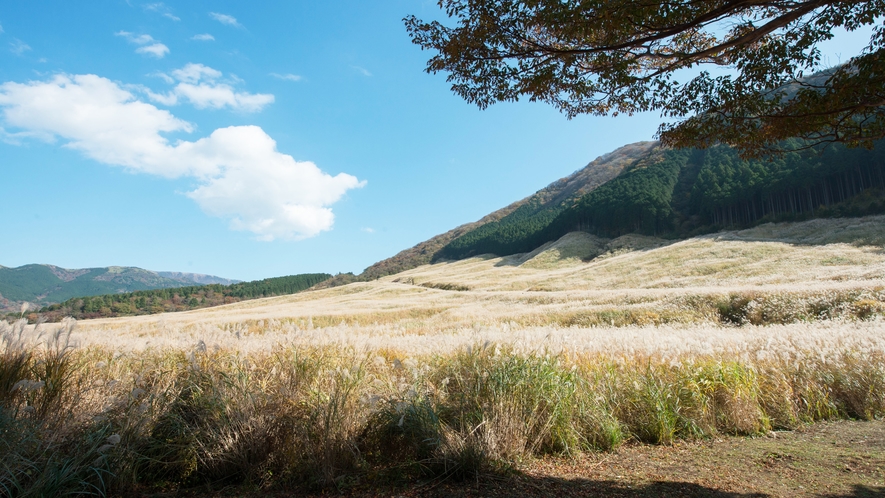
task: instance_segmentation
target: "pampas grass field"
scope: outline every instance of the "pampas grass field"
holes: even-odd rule
[[[829,419],[872,419],[885,417],[885,220],[872,217],[852,220],[822,220],[718,234],[673,243],[634,235],[611,241],[575,233],[529,254],[500,258],[489,256],[425,266],[375,281],[176,314],[34,325],[0,322],[0,491],[5,496],[113,495],[196,486],[218,489],[235,484],[257,489],[343,490],[362,483],[471,478],[486,470],[508,468],[537,457],[607,451],[629,441],[656,444],[728,434],[755,435]]]

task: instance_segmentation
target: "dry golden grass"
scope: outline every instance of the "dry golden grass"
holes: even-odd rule
[[[232,483],[263,487],[346,488],[361,479],[416,479],[424,476],[469,477],[490,465],[506,465],[539,455],[606,450],[627,439],[660,444],[721,434],[756,434],[827,418],[876,418],[885,416],[885,290],[884,217],[854,220],[824,220],[714,235],[673,243],[636,235],[608,241],[576,233],[525,256],[483,257],[422,267],[376,281],[183,313],[35,326],[0,322],[0,442],[0,492],[12,496],[119,493],[202,484],[214,489]]]
[[[584,234],[571,234],[530,254],[501,258],[489,256],[425,266],[375,281],[182,313],[89,321],[81,323],[76,338],[81,344],[109,344],[122,349],[191,345],[200,340],[226,347],[267,348],[278,342],[302,342],[320,344],[348,341],[363,344],[374,341],[390,346],[398,341],[410,347],[458,336],[451,344],[461,345],[479,329],[508,330],[498,335],[504,339],[514,330],[531,329],[544,336],[569,327],[670,325],[700,331],[719,330],[723,321],[757,324],[783,324],[835,318],[854,319],[874,316],[883,310],[885,281],[885,216],[856,219],[815,220],[796,224],[765,225],[749,230],[716,234],[672,243],[648,237],[628,236],[609,241]]]

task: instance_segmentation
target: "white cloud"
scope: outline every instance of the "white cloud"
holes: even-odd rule
[[[250,231],[262,240],[306,238],[332,228],[334,217],[330,207],[349,190],[366,184],[347,174],[329,175],[310,162],[296,161],[292,156],[278,152],[274,140],[257,126],[233,126],[216,130],[208,136],[194,141],[172,141],[163,134],[178,132],[192,132],[193,126],[165,111],[139,100],[131,93],[112,81],[95,75],[58,75],[49,80],[24,83],[8,82],[0,85],[0,103],[4,124],[21,131],[12,134],[0,129],[0,135],[12,139],[38,137],[44,140],[60,139],[65,147],[75,149],[100,162],[125,167],[131,171],[173,178],[189,177],[198,182],[198,186],[187,194],[209,215],[229,219],[231,229]]]
[[[341,174],[333,177],[323,172],[312,162],[297,162],[290,156],[277,153],[275,142],[259,128],[253,127],[234,127],[216,130],[211,136],[195,143],[195,149],[201,149],[198,154],[202,156],[224,156],[229,164],[238,165],[226,170],[225,174],[214,177],[204,185],[188,194],[210,215],[231,219],[231,226],[235,229],[251,231],[268,240],[294,233],[313,235],[331,227],[335,218],[329,206],[341,198],[347,190],[361,186],[361,182],[351,175]]]
[[[11,133],[6,131],[3,127],[0,127],[0,141],[13,145],[22,145],[25,139],[35,139],[50,143],[55,142],[55,137],[52,135],[44,133],[24,131]]]
[[[16,39],[12,42],[10,42],[10,51],[14,54],[20,56],[26,52],[32,50],[30,46],[20,40]]]
[[[181,20],[181,19],[173,14],[172,13],[171,9],[161,2],[157,3],[146,4],[142,7],[146,10],[156,12],[160,14],[165,17],[177,22]]]
[[[179,103],[177,95],[173,93],[165,94],[152,92],[151,90],[145,87],[141,86],[142,87],[136,86],[135,89],[142,91],[151,101],[167,106],[174,106]]]
[[[203,34],[199,34],[195,35],[191,38],[192,40],[201,41],[213,41],[216,39],[211,34],[205,33]]]
[[[176,105],[182,100],[186,100],[196,107],[202,109],[207,108],[220,109],[226,107],[246,112],[257,112],[275,101],[273,94],[253,94],[246,92],[238,92],[229,84],[218,80],[223,76],[221,72],[201,64],[190,63],[182,68],[172,71],[171,77],[179,82],[171,91],[164,94],[159,94],[146,91],[150,99],[164,105]],[[171,78],[164,74],[164,78]]]
[[[214,12],[210,12],[209,17],[223,24],[232,26],[237,27],[242,27],[235,17],[228,15]]]
[[[360,229],[361,231],[372,234],[373,233],[375,233],[375,231],[373,228],[369,227],[364,227]]]
[[[179,83],[175,89],[175,93],[191,102],[194,106],[200,109],[211,108],[219,109],[224,107],[228,107],[247,112],[257,112],[267,105],[274,102],[274,96],[269,94],[253,94],[242,92],[234,92],[230,86],[223,84],[209,84],[203,83],[196,85],[184,83]]]
[[[369,77],[373,76],[371,72],[364,68],[359,66],[351,66],[352,68],[361,74],[367,77]]]
[[[4,31],[2,25],[0,25],[0,34],[4,33]]]
[[[65,146],[83,151],[87,155],[102,162],[169,177],[177,177],[186,173],[187,168],[166,161],[160,154],[168,145],[167,140],[161,136],[161,132],[192,131],[192,125],[176,118],[170,113],[134,99],[130,93],[109,80],[93,75],[66,76],[59,75],[46,82],[33,82],[25,84],[10,82],[0,85],[0,105],[5,123],[21,130],[50,137],[63,137],[67,142]]]
[[[163,72],[157,71],[156,72],[148,74],[148,76],[155,77],[157,77],[164,80],[166,83],[171,84],[175,82],[173,78]]]
[[[130,42],[135,44],[142,45],[150,43],[156,41],[152,36],[145,34],[139,35],[135,35],[134,33],[121,30],[115,33],[115,36],[126,38]]]
[[[302,77],[300,75],[290,74],[286,74],[270,73],[271,76],[282,80],[296,82],[301,81]]]
[[[172,71],[172,76],[182,82],[192,84],[197,83],[202,79],[212,81],[216,80],[222,76],[221,72],[202,64],[190,63],[182,68],[178,69]]]
[[[163,58],[171,50],[164,44],[160,43],[151,36],[146,34],[136,35],[133,33],[121,30],[114,34],[118,36],[125,38],[131,43],[143,46],[136,49],[136,53],[147,55],[157,58]]]
[[[151,45],[140,47],[136,49],[136,53],[144,54],[152,56],[156,58],[162,58],[169,52],[169,48],[164,44],[160,43],[156,43]]]

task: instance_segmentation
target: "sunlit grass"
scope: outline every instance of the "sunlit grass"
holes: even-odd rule
[[[528,255],[478,258],[422,267],[377,281],[184,313],[57,324],[0,323],[0,494],[9,496],[112,495],[199,486],[212,490],[235,484],[261,489],[343,489],[370,481],[473,478],[486,469],[518,466],[530,458],[610,450],[627,441],[656,444],[728,434],[753,435],[827,419],[885,417],[885,255],[881,249],[883,217],[857,220],[822,220],[780,227],[766,226],[674,243],[635,236],[608,241],[578,234]]]
[[[772,326],[685,328],[651,327],[479,330],[457,342],[434,339],[436,347],[423,350],[395,342],[365,343],[344,340],[357,326],[337,325],[338,342],[279,342],[246,352],[200,340],[189,346],[118,350],[98,345],[74,347],[67,339],[74,325],[31,327],[0,322],[3,442],[0,481],[6,495],[20,496],[78,492],[102,494],[154,487],[243,484],[255,486],[346,487],[360,480],[472,476],[489,466],[509,466],[537,456],[609,450],[628,440],[659,444],[723,434],[760,434],[822,419],[841,418],[871,419],[885,415],[885,324],[879,318],[863,321],[831,321]]]

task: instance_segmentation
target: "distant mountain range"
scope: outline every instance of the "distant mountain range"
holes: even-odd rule
[[[32,264],[13,268],[0,266],[0,310],[14,310],[20,307],[22,303],[28,302],[38,307],[61,302],[71,298],[109,294],[125,293],[140,290],[158,289],[210,284],[220,284],[227,285],[238,281],[207,275],[178,272],[156,272],[139,268],[114,266],[105,268],[67,269],[45,264]]]

